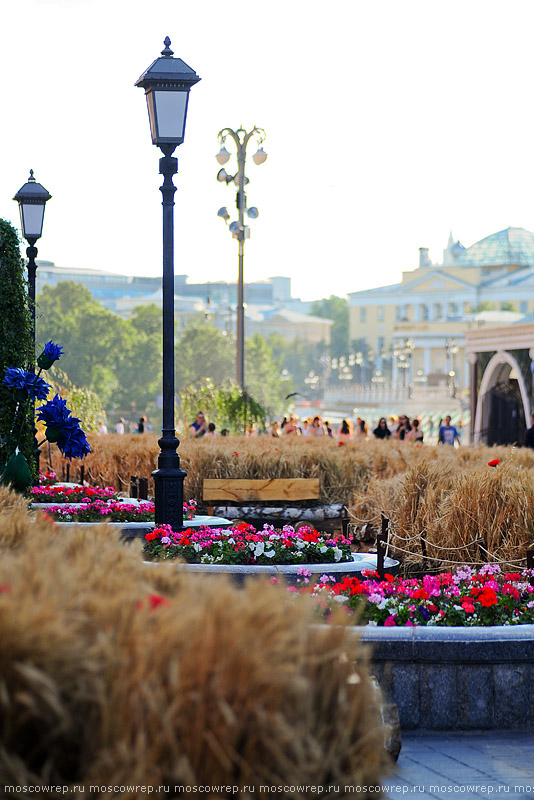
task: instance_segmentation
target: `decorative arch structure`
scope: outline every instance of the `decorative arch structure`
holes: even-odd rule
[[[528,390],[519,364],[509,351],[499,350],[489,361],[483,375],[477,399],[473,438],[474,444],[485,443],[483,439],[484,435],[483,422],[484,402],[492,388],[501,382],[503,378],[508,379],[512,369],[517,376],[518,386],[520,392],[525,422],[530,419],[530,403]]]

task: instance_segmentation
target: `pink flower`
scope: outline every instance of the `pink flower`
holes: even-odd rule
[[[396,626],[395,616],[391,615],[386,619],[384,623],[384,627]]]

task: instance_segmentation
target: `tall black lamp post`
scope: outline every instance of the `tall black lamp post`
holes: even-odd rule
[[[38,251],[34,244],[41,236],[46,202],[52,198],[48,191],[39,183],[35,180],[33,170],[30,170],[30,178],[17,193],[13,199],[18,202],[19,206],[22,232],[29,245],[26,251],[28,259],[28,290],[32,323],[32,337],[35,351],[35,313],[36,259]]]
[[[162,53],[138,79],[135,85],[145,89],[153,144],[158,146],[163,153],[159,171],[163,176],[162,194],[163,218],[163,417],[162,436],[159,440],[158,468],[152,473],[155,486],[155,524],[170,524],[173,530],[180,530],[183,526],[183,482],[186,474],[180,467],[180,460],[177,450],[179,443],[175,430],[174,313],[174,194],[176,190],[172,180],[178,169],[178,160],[172,156],[175,149],[184,139],[189,93],[190,88],[200,80],[199,75],[179,58],[174,58],[170,39],[166,36]]]
[[[30,372],[34,370],[36,329],[35,323],[36,317],[35,305],[36,285],[36,272],[37,268],[36,261],[38,250],[34,243],[41,237],[46,203],[51,197],[48,191],[39,183],[35,180],[33,170],[30,170],[29,180],[22,186],[13,199],[18,202],[19,206],[22,233],[29,245],[25,251],[28,258],[28,292],[31,320],[32,356],[29,367]],[[39,475],[39,464],[40,452],[35,435],[37,431],[34,425],[35,452],[36,468]],[[35,415],[35,401],[33,401],[33,420]]]
[[[221,166],[227,163],[230,158],[230,152],[225,148],[225,143],[228,137],[235,142],[238,168],[237,174],[229,175],[223,167],[218,173],[216,179],[227,184],[234,182],[238,189],[236,196],[236,205],[238,212],[238,220],[229,224],[232,236],[238,240],[238,267],[237,330],[236,379],[243,392],[245,391],[244,366],[244,245],[245,239],[250,237],[250,228],[245,225],[245,211],[251,219],[256,219],[259,215],[258,209],[254,207],[247,208],[245,192],[245,185],[249,182],[245,175],[245,169],[247,146],[253,136],[257,141],[257,151],[252,157],[255,164],[259,165],[265,162],[267,155],[262,146],[265,136],[263,129],[254,126],[249,132],[240,127],[236,132],[230,128],[224,128],[219,132],[218,137],[222,147],[216,157]],[[227,224],[230,216],[227,210],[225,206],[218,211],[218,216],[223,218]]]

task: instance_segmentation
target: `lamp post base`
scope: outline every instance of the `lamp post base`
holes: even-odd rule
[[[180,459],[176,451],[179,441],[174,435],[171,439],[164,437],[158,441],[161,451],[158,457],[158,468],[152,473],[155,489],[155,525],[169,524],[173,531],[179,531],[184,529],[183,522],[183,484],[187,473],[180,468]]]

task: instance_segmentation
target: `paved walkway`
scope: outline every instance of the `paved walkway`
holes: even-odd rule
[[[475,733],[421,732],[403,732],[403,744],[394,774],[383,782],[385,795],[388,799],[404,797],[462,798],[493,798],[498,797],[530,799],[534,800],[534,733],[488,731]]]

